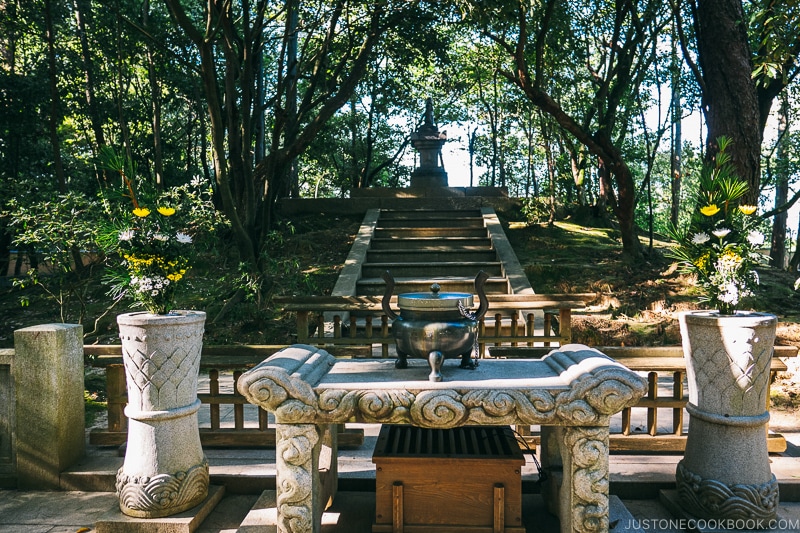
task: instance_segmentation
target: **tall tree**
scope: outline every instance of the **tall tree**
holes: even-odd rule
[[[774,183],[775,187],[775,206],[783,206],[788,200],[789,187],[788,148],[789,137],[787,133],[789,122],[789,103],[788,94],[784,91],[781,97],[781,103],[778,118],[778,143],[776,153],[778,161]],[[770,265],[779,268],[783,268],[786,260],[786,241],[788,211],[779,211],[773,217],[771,242],[770,247]]]
[[[62,111],[61,98],[58,86],[58,77],[56,41],[56,28],[54,20],[55,13],[52,0],[44,0],[45,38],[47,49],[48,77],[50,96],[50,110],[48,120],[54,172],[59,192],[63,194],[67,191],[61,152],[61,142],[59,138],[58,131],[62,118]]]
[[[206,3],[201,14],[186,9],[180,0],[165,0],[175,21],[191,42],[200,57],[200,75],[208,109],[214,175],[223,211],[231,222],[233,235],[242,260],[254,275],[264,271],[263,245],[274,218],[277,202],[291,192],[294,160],[306,149],[328,121],[347,103],[365,72],[375,46],[388,29],[410,23],[415,18],[416,2],[365,2],[353,0],[272,3],[265,0],[212,0]],[[256,166],[253,158],[256,128],[254,121],[264,105],[271,106],[272,113],[267,119],[266,157]],[[263,64],[269,92],[263,101],[256,101],[257,76],[265,59],[272,62]],[[293,53],[295,38],[297,42],[297,56]],[[297,10],[296,27],[293,17]]]
[[[676,26],[673,21],[670,39],[670,60],[671,82],[670,86],[672,95],[671,114],[672,133],[671,137],[670,178],[670,221],[673,226],[677,227],[679,223],[679,213],[681,192],[682,174],[682,111],[681,100],[682,91],[681,66],[678,56],[678,50],[679,46]]]
[[[631,259],[639,258],[641,252],[634,219],[636,191],[633,175],[626,161],[622,147],[634,108],[632,95],[639,91],[653,57],[650,50],[657,45],[657,36],[668,20],[662,3],[655,0],[607,2],[590,2],[576,6],[555,0],[548,0],[540,4],[495,2],[470,5],[494,39],[508,53],[513,65],[503,72],[527,97],[532,103],[554,118],[559,125],[599,159],[600,176],[605,194],[619,224],[624,254]],[[564,49],[574,54],[569,64],[574,86],[578,86],[587,92],[573,100],[571,107],[567,107],[566,99],[555,99],[553,69],[563,58]],[[585,65],[586,71],[578,71],[575,65]]]
[[[92,3],[85,0],[74,0],[73,4],[74,8],[76,24],[80,44],[81,66],[83,70],[85,83],[84,94],[95,142],[94,146],[95,154],[99,154],[101,149],[106,145],[103,123],[97,102],[94,60],[92,54],[88,36],[87,25],[91,23],[92,17]],[[149,4],[145,0],[145,5]]]
[[[773,0],[759,0],[748,3],[749,12],[745,10],[742,0],[686,0],[675,12],[682,34],[684,56],[692,69],[702,94],[702,105],[707,127],[707,158],[713,158],[716,152],[715,140],[721,136],[728,136],[732,141],[730,156],[740,175],[750,185],[746,200],[753,204],[757,204],[761,183],[760,157],[764,131],[773,101],[783,88],[795,78],[800,70],[800,63],[796,60],[800,54],[800,8],[796,2],[777,2]],[[694,43],[696,47],[696,63],[687,43],[681,6],[687,7],[693,26]]]

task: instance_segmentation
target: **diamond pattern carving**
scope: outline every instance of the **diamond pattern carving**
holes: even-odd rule
[[[163,335],[142,335],[127,339],[123,344],[123,358],[126,369],[129,393],[129,402],[132,408],[139,410],[166,410],[191,404],[195,401],[200,354],[202,346],[202,328],[199,335],[189,329],[178,327],[179,331]]]
[[[767,388],[772,350],[772,342],[761,342],[759,335],[759,328],[750,327],[694,328],[691,343],[692,356],[688,362],[692,367],[696,384],[690,391],[690,400],[707,411],[722,415],[756,415],[765,411]]]

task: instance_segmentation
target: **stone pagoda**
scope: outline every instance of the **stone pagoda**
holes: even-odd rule
[[[447,139],[446,132],[440,132],[434,123],[433,118],[432,101],[430,97],[426,101],[426,108],[424,122],[411,136],[411,144],[420,153],[419,166],[412,172],[411,177],[410,188],[429,188],[448,187],[448,178],[442,164],[441,149]]]

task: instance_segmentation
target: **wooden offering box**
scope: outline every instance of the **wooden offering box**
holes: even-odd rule
[[[376,468],[376,520],[371,531],[376,533],[526,533],[522,521],[521,498],[521,470],[525,460],[512,431],[508,426],[464,427],[452,429],[425,429],[412,426],[382,425],[373,457]]]

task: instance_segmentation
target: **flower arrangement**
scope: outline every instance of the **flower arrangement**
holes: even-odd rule
[[[115,209],[111,202],[106,202],[106,210],[113,221],[104,246],[109,257],[119,257],[121,263],[111,277],[113,294],[118,297],[126,293],[152,314],[166,314],[174,309],[176,290],[183,282],[194,254],[191,224],[188,219],[193,206],[182,205],[186,191],[179,187],[153,196],[153,200],[144,203],[138,199],[132,176],[136,172],[119,158],[114,158],[113,154],[106,159],[109,168],[119,173],[123,183],[125,204]]]
[[[670,229],[671,236],[678,244],[668,254],[678,261],[682,271],[694,275],[703,295],[700,300],[717,309],[723,315],[732,315],[745,299],[754,296],[759,280],[755,267],[761,257],[757,250],[765,241],[764,235],[759,229],[760,218],[756,215],[757,207],[743,203],[743,198],[749,186],[737,176],[726,150],[730,143],[729,138],[721,137],[717,140],[719,148],[713,164],[706,165],[701,171],[699,187],[695,200],[696,206],[687,228],[681,230],[674,227]]]

